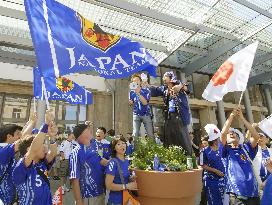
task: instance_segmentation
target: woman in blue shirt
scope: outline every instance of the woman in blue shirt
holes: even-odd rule
[[[224,194],[225,188],[225,179],[224,181],[225,168],[223,163],[222,154],[222,146],[220,146],[219,141],[221,134],[220,130],[215,126],[217,125],[209,124],[205,126],[205,129],[208,134],[209,138],[208,140],[209,146],[202,151],[200,162],[203,162],[200,164],[206,172],[206,175],[204,179],[205,189],[209,205],[223,205]]]
[[[126,145],[126,140],[122,137],[120,138],[115,138],[111,143],[112,147],[112,158],[108,164],[106,170],[106,179],[105,181],[107,189],[110,190],[108,205],[122,205],[123,203],[123,198],[122,191],[127,189],[130,190],[137,190],[137,184],[134,178],[130,180],[129,164],[129,160],[125,159]],[[123,175],[124,181],[125,184],[123,184],[120,176],[118,168],[118,164],[120,165],[121,171]]]
[[[50,142],[50,152],[47,152],[47,148],[44,144],[45,139],[48,133],[51,139],[57,134],[57,127],[53,123],[54,117],[51,112],[47,111],[45,118],[45,123],[42,127],[39,132],[35,137],[31,136],[28,137],[23,140],[22,141],[19,146],[19,150],[22,157],[18,162],[13,172],[13,181],[16,187],[18,193],[19,203],[21,205],[52,205],[52,200],[49,183],[47,176],[47,174],[54,159],[57,154],[57,145],[55,142],[55,140]]]

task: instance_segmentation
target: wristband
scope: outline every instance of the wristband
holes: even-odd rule
[[[50,140],[50,144],[55,144],[56,142],[56,140]]]
[[[44,123],[40,129],[40,132],[47,133],[48,133],[48,124],[46,124]]]

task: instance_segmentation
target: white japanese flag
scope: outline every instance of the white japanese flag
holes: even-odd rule
[[[270,116],[267,118],[266,118],[259,123],[259,128],[272,139],[272,115]]]
[[[256,51],[257,50],[258,42],[256,42],[251,44],[245,48],[239,51],[233,55],[223,63],[214,75],[207,86],[202,95],[203,98],[209,101],[213,102],[222,100],[224,95],[229,92],[240,91],[245,91],[253,62]]]

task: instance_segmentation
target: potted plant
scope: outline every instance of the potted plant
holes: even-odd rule
[[[138,199],[142,205],[195,205],[196,194],[202,191],[202,169],[198,169],[195,163],[195,169],[187,170],[187,157],[181,147],[175,146],[171,146],[167,148],[161,145],[156,144],[153,140],[142,138],[135,143],[135,151],[132,158],[132,167],[135,171],[137,177],[138,191]],[[158,171],[154,171],[154,156],[158,156],[160,164]]]

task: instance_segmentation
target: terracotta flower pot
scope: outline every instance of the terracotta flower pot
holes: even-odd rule
[[[140,201],[141,205],[195,205],[195,199],[197,193],[201,192],[202,188],[202,169],[195,169],[191,171],[179,172],[159,172],[151,171],[135,170],[136,176],[137,176],[138,192],[139,197],[137,199]]]

